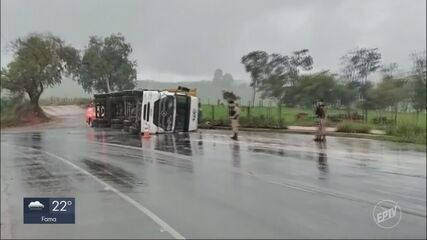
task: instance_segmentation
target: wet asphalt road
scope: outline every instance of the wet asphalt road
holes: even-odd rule
[[[415,145],[390,143],[371,140],[329,137],[325,145],[314,143],[310,135],[262,133],[243,133],[239,142],[230,141],[227,131],[201,131],[189,134],[156,135],[149,140],[108,129],[89,129],[81,120],[81,116],[66,116],[63,121],[56,121],[39,129],[23,128],[4,130],[1,135],[1,209],[2,237],[27,238],[278,238],[426,238],[426,148]],[[23,225],[22,197],[76,197],[76,225]],[[372,217],[373,208],[380,200],[394,200],[403,209],[400,223],[392,229],[383,229],[376,225]]]

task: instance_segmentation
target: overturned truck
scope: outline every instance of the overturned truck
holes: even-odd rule
[[[164,90],[165,91],[155,90],[130,90],[108,93],[94,95],[94,104],[95,118],[92,122],[92,127],[110,127],[116,129],[122,129],[131,133],[136,134],[147,131],[152,133],[184,132],[197,130],[198,117],[199,113],[199,102],[197,97],[191,92],[185,89],[178,88],[176,91]]]

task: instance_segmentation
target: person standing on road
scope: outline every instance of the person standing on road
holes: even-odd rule
[[[318,119],[318,128],[316,134],[315,141],[326,141],[326,129],[325,131],[326,123],[326,112],[325,105],[323,99],[320,99],[316,105],[315,110],[316,108],[315,113]]]
[[[238,133],[239,121],[240,109],[238,106],[237,102],[233,100],[230,100],[228,101],[229,105],[229,114],[231,122],[231,126],[233,133],[233,137],[232,135],[231,139],[236,140],[238,140]]]

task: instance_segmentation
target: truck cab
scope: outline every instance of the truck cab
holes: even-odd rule
[[[186,93],[180,92],[146,90],[143,94],[141,114],[141,133],[147,130],[151,133],[183,132],[185,132],[197,130],[198,114],[198,101],[197,97],[188,95]]]

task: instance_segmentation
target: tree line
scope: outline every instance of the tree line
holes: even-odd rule
[[[408,75],[401,77],[394,75],[398,67],[396,63],[386,64],[381,63],[382,58],[378,48],[359,48],[350,51],[341,58],[342,68],[338,74],[327,71],[310,74],[306,72],[312,69],[313,61],[308,49],[296,51],[289,55],[283,55],[276,53],[269,54],[263,51],[254,51],[242,56],[241,62],[251,77],[252,97],[252,104],[254,104],[255,95],[259,92],[262,98],[274,99],[280,105],[308,107],[312,106],[314,102],[321,98],[329,104],[337,108],[362,108],[366,122],[369,109],[377,110],[380,114],[384,109],[394,109],[396,119],[399,105],[409,105],[418,112],[426,110],[426,51],[411,54],[412,68]],[[376,84],[369,80],[369,76],[377,72],[382,74],[382,80]]]
[[[395,76],[397,64],[385,65],[381,63],[381,54],[377,48],[359,48],[350,51],[341,58],[342,68],[338,74],[327,71],[310,74],[306,72],[313,68],[313,59],[308,49],[296,51],[289,55],[284,55],[277,53],[270,54],[264,51],[253,51],[243,56],[240,61],[251,77],[250,85],[252,89],[252,104],[254,104],[256,93],[260,93],[262,98],[274,99],[279,105],[310,107],[318,98],[322,98],[331,105],[348,108],[356,106],[364,110],[366,119],[368,109],[384,110],[386,108],[393,108],[396,112],[399,104],[408,103],[418,112],[426,110],[426,51],[412,54],[413,68],[409,76],[401,77]],[[34,112],[44,115],[39,106],[40,96],[46,88],[60,84],[63,76],[70,76],[79,83],[86,92],[108,92],[134,88],[136,84],[136,61],[129,59],[133,49],[122,34],[113,34],[107,37],[91,36],[86,47],[82,50],[74,48],[58,37],[48,33],[44,34],[34,33],[25,37],[19,38],[11,43],[11,49],[13,53],[13,59],[6,67],[1,69],[1,87],[10,91],[13,95],[22,97],[27,93]],[[222,71],[216,70],[213,84],[228,86],[234,81],[230,73],[223,75]],[[375,85],[369,80],[369,76],[378,71],[382,72],[383,78],[381,82]]]
[[[61,84],[63,75],[71,77],[79,83],[86,92],[90,93],[94,91],[99,92],[109,92],[117,90],[134,89],[136,82],[136,61],[129,60],[129,57],[132,52],[132,47],[121,34],[116,34],[103,38],[96,36],[90,36],[87,47],[81,51],[69,45],[63,40],[49,33],[44,34],[34,33],[22,38],[19,38],[11,43],[11,49],[13,53],[13,59],[6,67],[1,69],[1,88],[9,90],[16,98],[21,98],[26,94],[28,95],[33,111],[41,116],[45,116],[39,105],[40,97],[44,90],[49,87]]]

